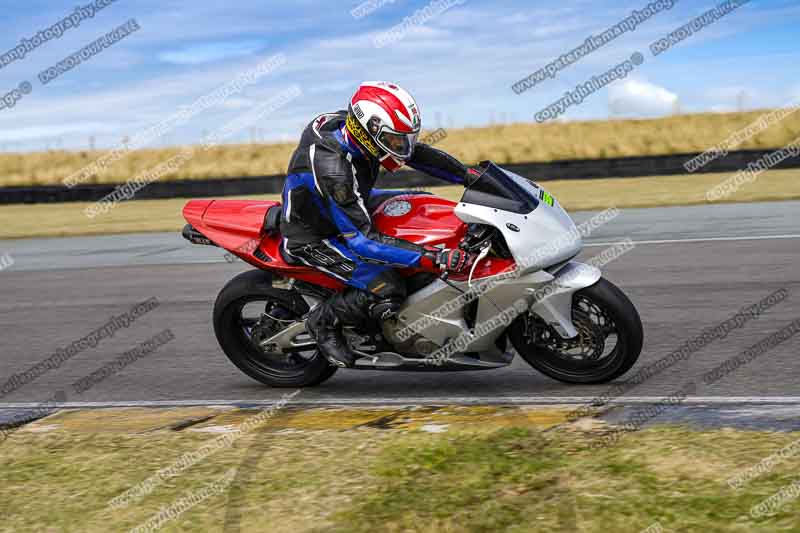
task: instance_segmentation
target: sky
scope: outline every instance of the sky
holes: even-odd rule
[[[220,2],[205,0],[118,0],[0,69],[0,98],[29,81],[31,92],[10,97],[15,106],[0,109],[0,151],[20,150],[109,148],[149,128],[277,54],[283,54],[287,62],[235,94],[167,129],[149,144],[154,147],[201,142],[204,136],[296,86],[302,93],[225,139],[230,142],[297,140],[304,126],[318,113],[342,109],[361,80],[386,80],[398,83],[414,95],[420,107],[425,128],[482,126],[493,123],[534,122],[534,115],[580,85],[640,51],[645,61],[627,75],[570,106],[556,121],[661,116],[676,112],[728,111],[782,106],[800,97],[800,71],[797,66],[800,1],[753,0],[655,57],[648,46],[719,3],[706,0],[676,0],[672,6],[520,95],[510,86],[652,1],[563,0],[558,2],[511,0],[317,0]],[[0,23],[0,55],[58,22],[94,0],[30,0],[8,4]],[[133,18],[139,29],[43,85],[38,75]],[[376,40],[405,21],[393,40],[376,47]],[[369,13],[356,18],[352,11],[363,2]]]

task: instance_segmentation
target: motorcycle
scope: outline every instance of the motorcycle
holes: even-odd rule
[[[463,249],[478,255],[468,271],[457,275],[436,274],[415,269],[400,270],[408,286],[408,297],[395,315],[383,321],[344,328],[344,336],[358,358],[354,369],[423,371],[484,370],[509,366],[515,351],[537,371],[562,382],[578,384],[606,383],[626,373],[637,361],[643,344],[643,327],[636,308],[621,290],[601,276],[600,269],[573,261],[584,245],[573,221],[555,199],[535,183],[486,160],[468,181],[459,203],[424,192],[374,190],[368,201],[374,227],[384,234],[428,246]],[[213,309],[214,332],[223,351],[238,368],[252,378],[273,387],[300,387],[318,385],[338,371],[318,351],[306,328],[305,318],[316,305],[344,287],[338,280],[284,255],[278,228],[282,210],[278,201],[190,200],[184,208],[184,237],[194,244],[219,246],[257,268],[237,275],[219,293]]]

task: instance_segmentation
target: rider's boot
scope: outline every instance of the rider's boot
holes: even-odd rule
[[[307,329],[310,335],[316,340],[318,348],[324,357],[331,363],[340,367],[354,367],[356,357],[350,348],[342,332],[342,326],[334,307],[334,301],[341,296],[338,294],[330,300],[323,301],[310,313],[307,319]]]
[[[342,325],[355,326],[363,326],[368,322],[385,320],[394,315],[400,304],[396,298],[380,297],[372,293],[350,287],[341,292],[336,294],[331,298],[323,302],[309,315],[307,323],[309,332],[315,339],[322,354],[332,363],[341,367],[351,367],[355,365],[356,356],[350,348],[342,333]]]

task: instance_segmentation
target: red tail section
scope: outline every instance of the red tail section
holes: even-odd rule
[[[287,264],[280,251],[281,237],[277,234],[266,234],[263,230],[264,219],[268,210],[280,203],[271,201],[215,200],[192,200],[185,205],[183,212],[184,218],[198,231],[220,247],[229,251],[257,268],[276,271],[287,277],[295,278],[333,289],[340,289],[343,285],[336,280],[309,267]],[[466,225],[453,214],[456,203],[430,195],[416,195],[411,194],[390,198],[373,212],[373,222],[377,230],[385,234],[420,244],[453,248],[457,247],[466,234]],[[513,268],[513,261],[487,257],[476,269],[474,278],[478,279],[496,274]],[[466,274],[452,278],[467,278]]]
[[[280,204],[273,201],[207,200],[192,200],[185,205],[183,212],[184,218],[197,230],[217,245],[229,251],[257,268],[279,272],[283,275],[333,289],[340,289],[344,286],[336,280],[309,267],[287,264],[280,251],[281,237],[277,234],[265,234],[262,230],[265,216],[269,208]]]

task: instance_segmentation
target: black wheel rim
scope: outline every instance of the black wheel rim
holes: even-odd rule
[[[254,297],[240,300],[231,307],[232,317],[232,326],[235,330],[242,352],[246,355],[247,363],[255,370],[263,374],[280,378],[289,378],[301,375],[320,355],[316,349],[303,351],[283,352],[277,350],[274,346],[264,345],[263,341],[302,319],[277,302],[265,297]],[[300,342],[313,341],[307,332],[296,338]]]
[[[605,373],[608,369],[617,366],[623,349],[623,339],[613,318],[600,302],[596,302],[584,295],[578,293],[573,300],[572,320],[579,335],[573,339],[564,339],[550,326],[536,315],[526,315],[525,338],[527,344],[535,351],[537,359],[542,365],[557,373],[578,379]]]

